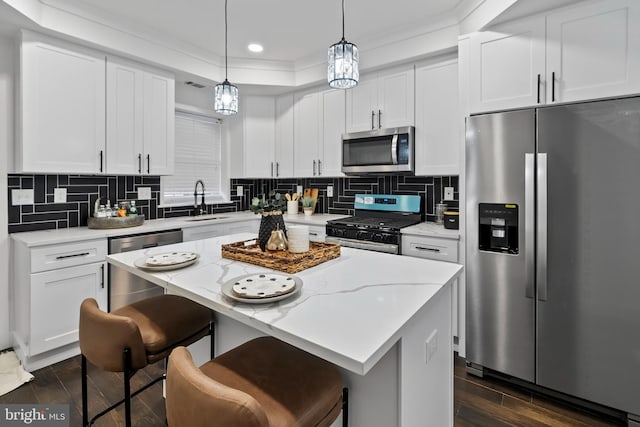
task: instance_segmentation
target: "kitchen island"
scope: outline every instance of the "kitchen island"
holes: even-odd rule
[[[254,234],[239,234],[107,256],[108,262],[164,287],[168,292],[182,295],[211,308],[217,313],[216,352],[221,353],[259,335],[270,335],[333,363],[342,369],[345,386],[350,388],[349,417],[351,427],[392,427],[453,426],[453,354],[451,338],[451,286],[462,269],[461,265],[342,247],[340,257],[295,274],[303,281],[301,292],[292,297],[273,304],[253,305],[233,302],[222,294],[221,285],[242,275],[272,271],[262,267],[222,258],[220,245],[254,238]],[[151,273],[135,267],[135,261],[149,255],[177,250],[197,252],[201,257],[196,264],[180,270]],[[206,344],[202,346],[191,351],[206,354]]]

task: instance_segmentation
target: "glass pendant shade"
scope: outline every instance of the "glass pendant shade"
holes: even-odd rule
[[[358,84],[359,76],[359,58],[357,45],[347,42],[343,37],[339,42],[329,47],[328,54],[328,82],[331,87],[345,89],[352,88]]]
[[[238,113],[238,103],[239,95],[238,88],[230,83],[226,78],[224,82],[215,86],[214,95],[214,110],[218,113],[225,115],[232,115]]]

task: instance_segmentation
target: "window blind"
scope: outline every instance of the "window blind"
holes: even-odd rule
[[[174,175],[161,177],[161,187],[162,191],[161,206],[181,206],[194,204],[194,190],[196,181],[200,179],[205,183],[205,195],[207,204],[222,202],[226,201],[222,190],[222,166],[221,125],[218,120],[201,116],[177,112],[175,118],[175,164]]]

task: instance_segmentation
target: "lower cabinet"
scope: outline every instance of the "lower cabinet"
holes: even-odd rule
[[[401,254],[405,256],[412,256],[440,261],[458,263],[458,241],[444,238],[402,234]],[[460,323],[464,321],[464,314],[458,307],[465,307],[460,304],[460,299],[464,300],[464,295],[459,295],[459,284],[457,279],[453,287],[452,328],[453,337],[459,337],[460,328],[459,327]]]
[[[85,241],[35,247],[28,247],[20,242],[14,241],[14,250],[12,290],[13,301],[12,332],[15,350],[27,370],[34,370],[65,359],[78,353],[79,308],[84,298],[95,298],[101,309],[106,310],[108,297],[105,256],[107,252],[107,239]]]

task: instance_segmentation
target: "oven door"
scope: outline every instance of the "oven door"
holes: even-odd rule
[[[388,173],[393,172],[412,173],[414,169],[414,127],[405,127],[403,128],[394,128],[344,134],[342,141],[342,172],[349,174],[376,173]]]

